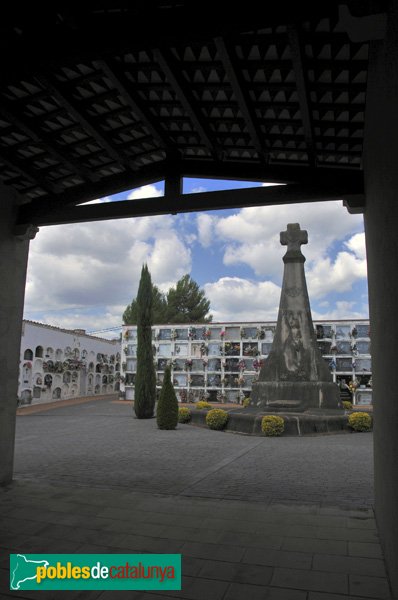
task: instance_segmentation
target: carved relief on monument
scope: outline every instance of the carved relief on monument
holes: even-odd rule
[[[303,322],[303,316],[302,311],[282,310],[282,326],[281,333],[284,363],[281,370],[281,378],[291,380],[303,380],[308,379],[310,371],[310,353],[304,346],[302,330]]]

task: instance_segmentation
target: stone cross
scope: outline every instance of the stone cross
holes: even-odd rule
[[[291,223],[287,225],[287,230],[280,233],[280,241],[281,245],[287,245],[287,252],[302,253],[300,248],[301,244],[308,244],[308,234],[306,230],[301,230],[299,223]]]

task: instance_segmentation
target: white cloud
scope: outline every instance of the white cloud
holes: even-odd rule
[[[238,321],[275,320],[277,317],[281,289],[273,283],[268,281],[260,282],[253,282],[237,277],[224,277],[213,283],[208,283],[204,286],[205,292],[211,303],[211,312],[214,321]]]
[[[275,236],[275,228],[271,229],[267,227],[268,217],[270,207],[251,207],[244,208],[235,214],[223,218],[219,218],[216,226],[217,232],[221,238],[227,241],[231,240],[242,243],[249,242],[258,242],[270,236]],[[266,209],[267,215],[263,214]]]
[[[81,203],[81,205],[85,205],[94,204],[104,203],[111,202],[111,198],[109,197],[104,197],[102,198],[97,199],[90,201]]]
[[[306,271],[307,280],[310,297],[318,298],[327,296],[331,293],[336,292],[341,293],[350,291],[355,283],[361,280],[365,280],[367,276],[367,269],[365,243],[365,233],[359,233],[352,236],[344,245],[349,251],[343,250],[338,253],[334,261],[330,257],[326,256],[320,257],[319,261],[313,261],[312,265]]]
[[[307,259],[306,269],[311,295],[315,297],[325,296],[332,292],[346,292],[352,289],[353,283],[366,277],[366,258],[362,215],[349,215],[339,200],[331,202],[245,208],[228,217],[212,217],[211,228],[218,240],[225,242],[223,261],[226,266],[248,265],[260,279],[270,279],[280,283],[283,271],[282,257],[287,248],[280,246],[279,233],[285,229],[288,222],[299,222],[302,228],[308,231],[309,243],[301,248]],[[339,252],[334,262],[330,257],[330,253],[337,243],[346,250]],[[210,222],[205,222],[203,237],[209,236]]]
[[[333,292],[340,293],[350,291],[354,283],[361,279],[365,279],[367,275],[366,262],[364,259],[359,259],[354,255],[345,251],[339,252],[334,263],[327,257],[321,259],[306,273],[308,286],[310,297],[324,297]]]
[[[206,213],[199,213],[196,218],[198,231],[198,238],[202,246],[206,248],[210,246],[214,238],[214,225],[216,218]]]
[[[366,278],[366,258],[362,216],[348,214],[340,202],[327,202],[268,207],[245,208],[227,216],[203,213],[196,215],[166,215],[42,228],[31,246],[26,293],[26,312],[28,318],[36,318],[68,328],[83,327],[90,331],[119,325],[124,307],[136,296],[142,263],[147,262],[154,282],[164,292],[186,273],[190,273],[193,260],[199,260],[198,269],[203,271],[208,260],[208,284],[201,284],[211,302],[211,312],[217,321],[238,320],[275,320],[277,316],[283,267],[282,257],[287,248],[280,246],[279,232],[285,230],[287,223],[298,222],[309,233],[309,245],[302,248],[307,259],[306,269],[310,298],[325,300],[317,304],[318,310],[329,311],[316,318],[329,318],[366,316],[366,299],[361,296],[355,304],[350,304],[352,297],[348,296],[354,284]],[[211,278],[219,278],[220,272],[214,275],[212,259],[217,266],[218,251],[230,273],[235,264],[251,267],[259,282],[237,277],[221,277],[210,284]],[[128,195],[132,202],[137,198],[162,196],[162,191],[153,184],[133,191]],[[346,294],[346,298],[336,303],[329,298],[331,293]],[[195,255],[190,247],[197,239],[203,248],[195,247]],[[363,314],[356,308],[363,305]]]
[[[64,313],[55,311],[41,315],[40,322],[67,329],[76,329],[84,327],[88,333],[93,331],[106,330],[113,328],[117,328],[121,326],[121,316],[125,309],[125,305],[115,305],[113,306],[106,306],[100,314],[90,314],[84,311],[78,309],[72,312]],[[110,331],[102,331],[94,335],[109,339],[113,339],[119,337],[120,329],[115,329]]]
[[[128,194],[127,199],[138,199],[143,198],[158,197],[163,196],[163,192],[153,184],[150,184],[133,190]]]
[[[356,303],[353,301],[337,301],[333,309],[324,313],[320,313],[319,311],[312,311],[312,316],[314,320],[321,319],[328,319],[332,320],[352,318],[353,319],[369,318],[367,306],[363,306],[362,310],[358,310],[354,308]]]
[[[360,259],[366,259],[365,233],[358,233],[351,237],[346,243],[346,247],[352,252]]]
[[[171,233],[167,238],[163,237],[156,240],[148,260],[148,265],[153,281],[161,284],[172,280],[174,282],[191,270],[191,252],[178,237],[175,233]]]
[[[283,268],[282,257],[286,249],[282,249],[276,236],[273,236],[273,242],[269,240],[263,242],[251,243],[245,243],[238,245],[228,245],[225,250],[224,257],[224,265],[231,266],[238,264],[248,264],[258,276],[276,277],[281,278]]]
[[[184,239],[180,239],[175,230],[177,221],[168,215],[86,223],[42,228],[31,244],[30,249],[25,305],[28,318],[34,319],[37,314],[47,314],[51,317],[50,311],[105,306],[105,315],[116,306],[125,306],[136,294],[143,262],[148,262],[154,284],[162,286],[175,282],[185,273],[191,271],[191,253]],[[148,198],[162,193],[153,186],[146,186],[140,190],[135,190],[129,197],[138,198],[142,193]],[[90,320],[86,314],[83,324],[75,322],[75,316],[71,317],[76,326],[98,328],[97,324],[85,325]]]
[[[308,261],[317,260],[319,256],[324,256],[327,250],[332,243],[338,240],[343,241],[346,237],[364,229],[362,215],[349,215],[339,201],[288,205],[244,208],[235,214],[224,218],[219,218],[215,226],[219,238],[227,243],[225,254],[226,265],[245,263],[252,267],[258,275],[275,274],[275,261],[284,251],[279,242],[279,232],[285,230],[288,223],[296,222],[300,223],[301,228],[308,231],[309,239],[309,245],[304,247],[303,251]],[[260,252],[262,261],[257,258]]]
[[[207,188],[203,186],[193,187],[190,193],[199,193],[206,192],[207,190]]]

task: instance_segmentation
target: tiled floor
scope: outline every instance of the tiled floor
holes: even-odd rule
[[[312,437],[309,443],[289,440],[264,440],[189,428],[176,432],[148,432],[153,425],[126,418],[125,407],[106,402],[92,403],[94,408],[83,411],[77,406],[24,417],[19,423],[17,450],[17,482],[0,491],[0,598],[76,599],[81,598],[106,600],[116,598],[155,600],[163,598],[183,598],[189,600],[306,600],[391,599],[371,504],[371,481],[360,480],[361,491],[346,489],[351,478],[343,463],[335,472],[332,468],[339,456],[338,449],[348,443],[351,451],[359,444],[361,453],[372,438],[357,436]],[[181,553],[183,558],[183,583],[181,591],[163,592],[47,592],[9,591],[8,554],[20,553]],[[299,476],[291,484],[295,499],[286,487],[278,496],[279,478],[261,478],[258,466],[264,468],[266,455],[271,463],[270,473],[283,469],[288,479],[299,453],[313,475],[315,487],[300,487]],[[127,452],[133,466],[137,449],[129,444],[127,436],[140,431],[140,453],[150,457],[140,467],[151,468],[152,482],[128,470],[123,458]],[[106,453],[111,453],[118,476],[107,483]],[[68,456],[61,457],[68,449],[76,474],[65,476]],[[174,469],[166,469],[166,462],[173,456],[177,462]],[[119,452],[111,443],[117,429]],[[317,486],[321,488],[315,502],[312,497]],[[329,460],[326,456],[332,449],[337,451]],[[191,473],[196,459],[197,466],[194,478]],[[122,416],[112,423],[112,415]],[[45,427],[52,431],[46,438]],[[102,453],[96,439],[101,440]],[[177,461],[185,446],[185,454]],[[323,463],[318,456],[325,454]],[[207,457],[210,450],[213,462]]]
[[[111,592],[8,592],[7,558],[9,553],[105,553],[181,553],[183,557],[183,587],[181,592],[163,592],[163,596],[201,600],[266,599],[297,600],[342,600],[348,597],[390,599],[389,589],[375,525],[371,509],[347,510],[310,504],[263,504],[248,501],[167,496],[73,487],[29,482],[20,482],[2,490],[0,496],[2,537],[1,598],[112,598]],[[117,592],[117,597],[151,599],[152,593],[132,592]]]

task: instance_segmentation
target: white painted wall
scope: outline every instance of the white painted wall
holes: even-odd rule
[[[120,373],[120,348],[119,341],[112,341],[87,335],[81,330],[70,331],[30,321],[24,320],[21,339],[19,381],[18,395],[21,404],[44,402],[74,397],[111,393],[118,389]]]

